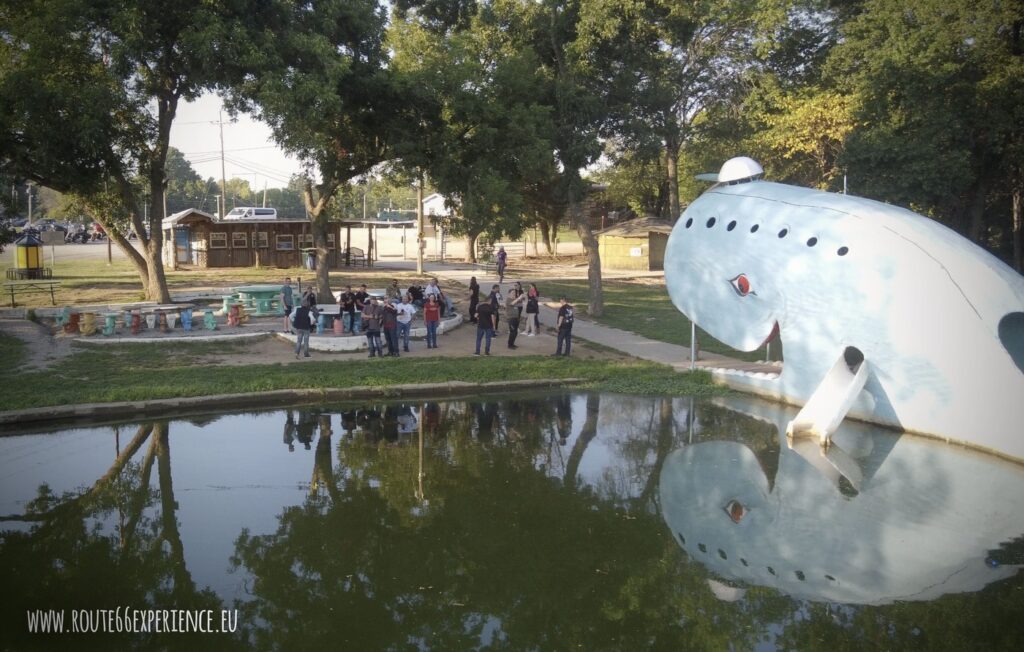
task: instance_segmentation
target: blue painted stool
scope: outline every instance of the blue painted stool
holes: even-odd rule
[[[181,311],[181,321],[182,327],[184,331],[192,331],[192,308],[188,308]]]

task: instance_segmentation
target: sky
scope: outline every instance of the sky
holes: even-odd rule
[[[236,177],[247,180],[253,190],[262,190],[265,184],[271,188],[284,187],[292,174],[298,173],[301,167],[298,161],[288,156],[275,145],[267,126],[244,115],[238,117],[233,123],[224,110],[224,170],[228,179]],[[212,177],[219,182],[221,178],[221,160],[219,120],[222,105],[219,97],[212,93],[206,93],[195,102],[180,104],[170,135],[170,145],[183,152],[199,175],[205,179]]]

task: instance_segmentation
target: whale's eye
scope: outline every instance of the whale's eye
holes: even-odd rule
[[[733,499],[728,502],[724,508],[726,512],[734,523],[740,523],[747,513],[747,510],[744,505],[737,500]]]
[[[736,292],[739,296],[746,296],[749,294],[757,294],[752,289],[749,279],[744,274],[740,274],[729,281]]]

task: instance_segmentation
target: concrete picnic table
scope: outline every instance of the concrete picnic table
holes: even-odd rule
[[[283,306],[279,305],[276,310],[273,306],[274,302],[281,294],[282,285],[249,285],[230,288],[233,292],[237,293],[242,301],[255,307],[255,316],[283,315]]]
[[[326,317],[330,316],[334,320],[336,325],[341,325],[340,316],[340,305],[335,303],[330,304],[317,304],[317,310],[319,314],[317,321],[317,334],[323,334],[326,324]],[[336,334],[341,334],[341,329],[336,326],[334,330]]]

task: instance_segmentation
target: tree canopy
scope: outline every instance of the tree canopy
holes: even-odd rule
[[[910,6],[895,0],[760,0],[753,2],[642,0],[478,0],[324,1],[242,0],[221,5],[189,0],[169,12],[160,3],[113,0],[31,0],[0,5],[0,175],[79,195],[109,221],[123,220],[154,234],[134,260],[152,297],[165,287],[159,248],[163,192],[174,206],[204,201],[210,182],[184,177],[167,140],[178,102],[217,88],[232,111],[248,111],[269,124],[279,145],[307,165],[302,190],[318,248],[325,253],[328,216],[360,214],[355,186],[385,165],[411,181],[423,178],[455,208],[449,232],[492,241],[517,235],[530,224],[555,225],[566,218],[578,229],[589,258],[592,313],[601,311],[600,264],[594,235],[580,208],[595,179],[609,181],[609,194],[621,207],[673,219],[704,188],[691,177],[741,153],[757,157],[772,179],[838,191],[845,180],[853,193],[906,206],[941,221],[1022,268],[1024,115],[1022,20],[1017,3],[918,2]],[[318,279],[326,291],[326,267]]]

